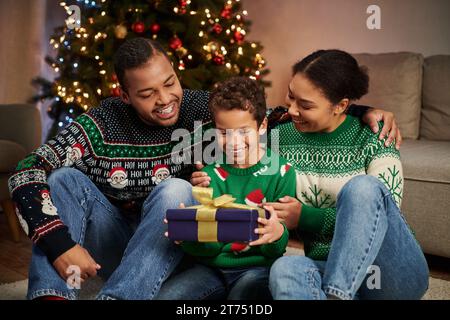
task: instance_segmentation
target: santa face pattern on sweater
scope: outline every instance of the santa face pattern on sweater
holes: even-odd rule
[[[82,158],[84,154],[84,150],[83,146],[79,143],[75,143],[75,144],[71,146],[66,149],[66,158],[64,161],[64,166],[71,166],[76,162]]]
[[[128,177],[127,173],[125,169],[121,167],[116,167],[111,170],[109,174],[109,178],[107,180],[113,188],[120,189],[121,189],[125,188],[128,184]]]
[[[153,168],[153,175],[152,180],[155,185],[157,185],[167,179],[171,178],[170,171],[170,167],[166,165],[158,165]]]

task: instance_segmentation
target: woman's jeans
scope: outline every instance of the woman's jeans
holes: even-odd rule
[[[388,189],[377,178],[368,175],[355,177],[346,184],[338,195],[335,231],[327,261],[315,261],[303,256],[284,256],[277,260],[271,268],[270,277],[270,288],[274,299],[302,299],[306,300],[334,298],[347,299],[421,299],[428,287],[428,266],[421,249],[410,230]]]
[[[139,224],[134,227],[131,221],[106,199],[90,179],[80,171],[70,168],[62,168],[51,174],[48,180],[54,203],[62,220],[68,228],[73,240],[85,248],[100,266],[99,275],[106,281],[98,296],[99,299],[152,299],[158,293],[162,283],[176,267],[183,256],[183,252],[163,235],[167,228],[163,221],[168,208],[178,208],[181,202],[189,206],[194,203],[190,183],[179,179],[170,179],[161,183],[155,188],[144,202]],[[32,257],[29,274],[28,300],[42,296],[51,295],[71,299],[77,299],[79,290],[70,288],[59,275],[39,248],[33,246]]]
[[[195,265],[172,275],[162,286],[159,294],[155,299],[162,300],[221,300],[225,299],[232,300],[268,300],[272,298],[268,287],[269,277],[269,267],[227,268],[214,268],[199,264]]]

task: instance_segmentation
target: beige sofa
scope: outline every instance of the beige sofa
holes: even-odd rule
[[[403,53],[369,54],[353,54],[359,63],[368,67],[370,78],[369,94],[357,103],[379,107],[394,112],[399,123],[402,134],[405,140],[401,148],[401,157],[404,169],[404,196],[402,206],[402,210],[408,222],[414,230],[423,249],[426,253],[450,258],[450,56],[439,55],[425,58],[421,54]]]

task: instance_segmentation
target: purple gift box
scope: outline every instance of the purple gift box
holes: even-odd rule
[[[198,214],[198,209],[186,208],[184,209],[171,209],[167,210],[166,217],[168,221],[168,231],[170,239],[176,241],[215,242],[250,242],[258,239],[260,236],[253,231],[260,226],[256,220],[261,216],[268,219],[270,215],[266,210],[260,209],[253,209],[219,208],[208,214]]]

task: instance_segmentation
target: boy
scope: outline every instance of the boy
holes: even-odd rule
[[[231,194],[238,203],[256,207],[266,202],[275,202],[285,196],[295,197],[296,184],[295,171],[286,160],[268,150],[264,150],[259,136],[264,134],[267,128],[266,107],[264,90],[253,80],[237,76],[222,83],[212,92],[209,105],[215,123],[217,140],[220,147],[224,152],[226,160],[224,164],[215,163],[202,169],[211,177],[214,198],[224,194]],[[272,207],[263,207],[271,213],[270,219],[257,219],[262,226],[254,231],[262,237],[248,244],[242,243],[209,243],[183,242],[179,244],[187,254],[194,256],[199,263],[193,267],[172,276],[162,287],[158,299],[218,299],[222,298],[241,299],[271,298],[267,287],[270,265],[285,252],[288,240],[288,231],[275,214]]]

